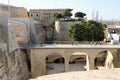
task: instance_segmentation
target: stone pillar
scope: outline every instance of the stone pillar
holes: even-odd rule
[[[94,70],[95,69],[94,60],[95,58],[94,57],[90,57],[90,70]]]
[[[44,61],[44,58],[41,62],[41,67],[42,65],[41,69],[42,73],[41,71],[42,75],[46,75],[46,61]]]
[[[117,61],[117,67],[119,67],[120,69],[120,49],[118,49],[118,51],[117,55],[118,53],[117,58],[118,58]]]
[[[41,66],[40,62],[39,58],[40,59],[36,51],[32,49],[30,50],[31,52],[30,51],[31,61],[31,71],[32,75],[31,73],[32,78],[35,78],[42,75],[41,72],[41,67],[39,66]]]
[[[86,57],[86,71],[87,71],[91,70],[89,68],[89,59],[87,54]]]
[[[32,70],[31,68],[32,76],[31,74],[32,78],[35,78],[42,75],[40,72],[41,72],[40,67],[40,63],[37,61],[33,61],[31,62],[31,66]]]
[[[65,58],[65,64],[64,62],[65,66],[65,72],[68,72],[69,70],[69,58]]]

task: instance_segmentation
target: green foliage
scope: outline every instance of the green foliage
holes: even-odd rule
[[[83,17],[86,16],[86,14],[82,12],[76,12],[75,15],[75,17],[81,18],[85,18]]]
[[[71,11],[73,10],[71,9],[66,9],[63,13],[64,18],[71,17],[72,15]]]
[[[72,40],[77,41],[102,41],[104,38],[104,34],[105,36],[104,31],[104,30],[106,26],[103,24],[102,23],[90,20],[91,21],[85,22],[86,21],[81,21],[81,23],[77,23],[72,25],[69,31],[69,36]]]
[[[63,15],[59,13],[55,13],[54,16],[55,18],[59,20],[61,18],[63,18]]]
[[[55,13],[54,16],[58,21],[60,18],[65,18],[63,19],[67,18],[70,18],[72,15],[71,11],[73,10],[71,9],[67,9],[62,13]]]

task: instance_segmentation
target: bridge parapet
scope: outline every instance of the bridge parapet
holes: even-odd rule
[[[106,44],[102,45],[98,44],[97,45],[93,44],[94,45],[88,44],[74,44],[76,45],[70,44],[30,44],[26,45],[22,45],[18,48],[24,49],[37,48],[101,48],[108,49],[112,48],[116,49],[120,49],[120,45],[116,45]]]

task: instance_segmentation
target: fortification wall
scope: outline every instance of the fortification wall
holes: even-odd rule
[[[2,45],[1,43],[0,56],[0,80],[28,80],[29,78],[29,72],[27,64],[26,59],[27,58],[23,52],[19,50],[17,50],[9,54],[8,52],[7,54],[7,48],[4,42]]]
[[[0,80],[28,80],[29,78],[29,72],[30,70],[28,64],[28,56],[27,52],[25,52],[16,48],[13,47],[15,46],[10,44],[16,44],[15,40],[14,40],[15,38],[15,34],[14,36],[15,31],[13,31],[13,28],[11,24],[8,24],[9,25],[8,28],[9,29],[5,28],[7,26],[7,23],[6,25],[2,25],[6,22],[3,23],[1,22],[6,20],[2,20],[5,18],[1,18],[0,21],[1,21],[0,26]],[[7,29],[5,30],[3,29]],[[11,48],[12,47],[14,48]],[[8,49],[9,48],[11,49]],[[11,51],[8,51],[9,50]]]
[[[69,35],[67,34],[69,34],[69,30],[71,26],[72,25],[76,23],[80,23],[80,21],[74,22],[76,21],[56,21],[55,24],[55,35],[56,41],[70,41]]]
[[[28,16],[27,9],[23,7],[18,7],[9,5],[9,11],[8,9],[8,5],[4,4],[0,4],[1,7],[0,16],[4,16],[9,17],[10,16],[12,18],[28,18]]]
[[[15,31],[17,43],[22,44],[27,42],[27,38],[25,37],[27,37],[27,33],[26,26],[24,23],[15,21],[9,21],[14,29]]]
[[[40,23],[34,23],[35,26],[36,34],[37,34],[38,43],[41,43],[46,41],[52,41],[53,40],[53,33],[54,33],[54,30],[53,29],[52,26],[48,26],[47,27],[45,26],[45,27],[41,26],[41,24]],[[54,26],[54,25],[53,25]]]

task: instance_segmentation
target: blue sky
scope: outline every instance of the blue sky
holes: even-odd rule
[[[35,9],[33,8],[40,9],[38,8],[43,9],[49,8],[47,9],[54,8],[70,8],[74,9],[73,12],[73,13],[79,11],[84,12],[86,13],[88,18],[90,19],[93,11],[96,12],[94,11],[99,11],[99,17],[101,17],[102,15],[103,19],[107,20],[109,19],[120,20],[120,0],[9,0],[11,5],[17,6],[21,6],[27,8],[28,10],[31,9]],[[0,3],[6,3],[7,5],[8,0],[0,0]]]

